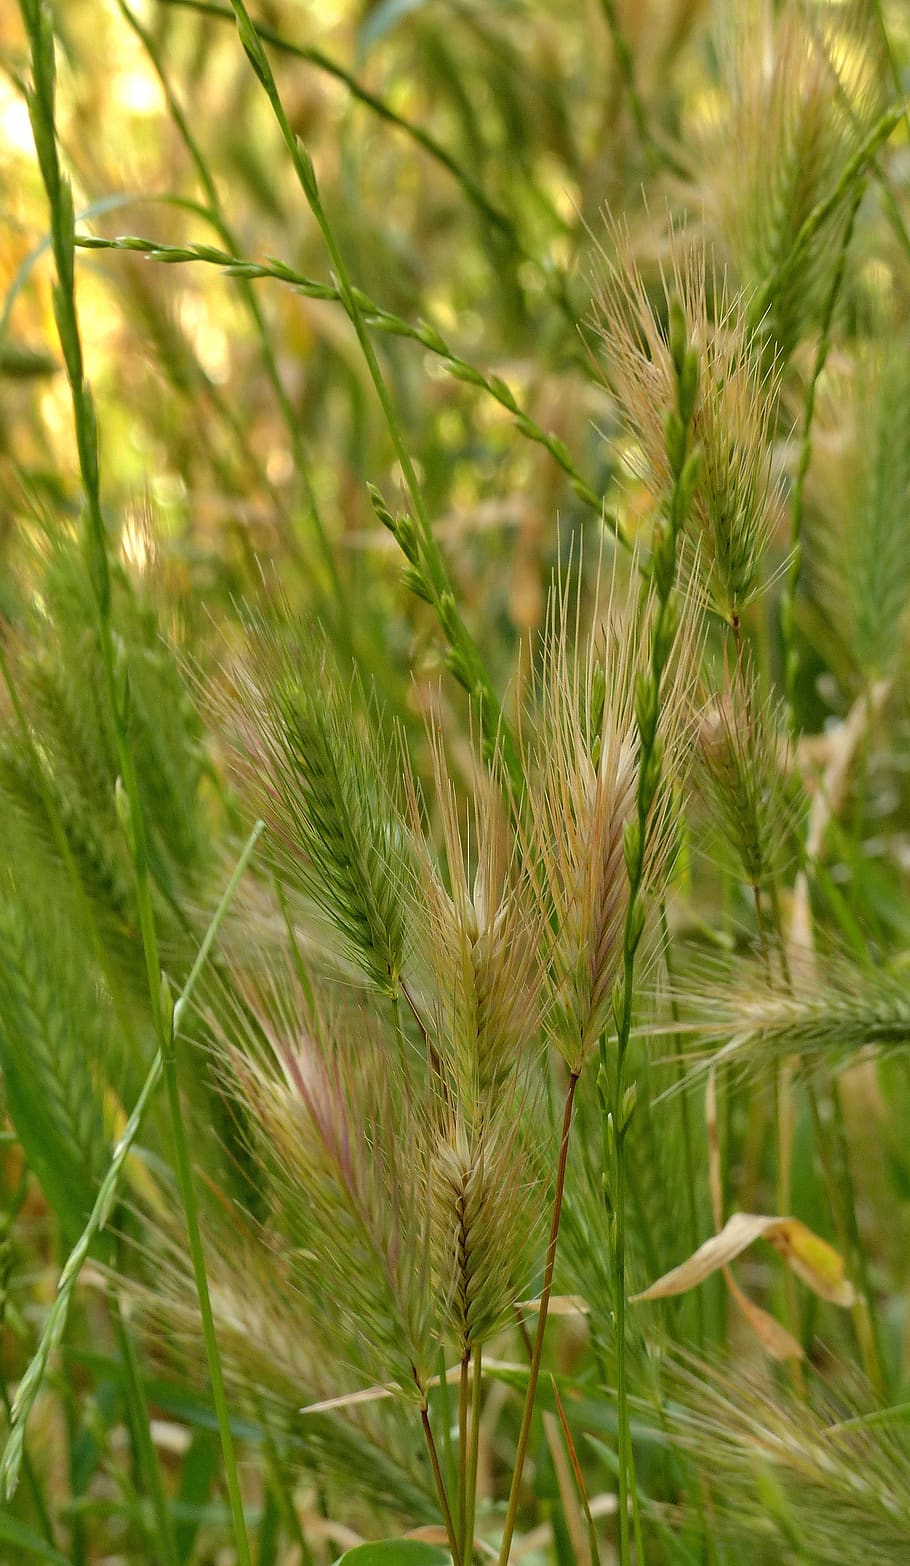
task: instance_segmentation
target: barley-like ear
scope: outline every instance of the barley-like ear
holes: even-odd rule
[[[846,1405],[814,1387],[811,1398],[801,1398],[781,1385],[727,1363],[692,1359],[666,1366],[669,1396],[667,1405],[670,1439],[693,1455],[719,1506],[712,1514],[738,1559],[758,1559],[757,1550],[765,1540],[769,1554],[785,1545],[796,1546],[800,1558],[824,1566],[865,1566],[869,1560],[896,1565],[910,1557],[910,1452],[902,1424],[888,1422],[880,1410],[867,1410],[866,1420],[855,1396]]]
[[[799,818],[800,802],[796,785],[788,776],[788,751],[782,705],[767,702],[748,658],[731,674],[727,668],[721,693],[704,708],[698,731],[697,769],[709,803],[723,833],[740,860],[746,880],[754,887],[761,887],[782,868],[790,836]]]
[[[765,367],[748,325],[746,301],[728,291],[725,280],[709,273],[704,248],[680,235],[671,237],[672,280],[665,280],[666,308],[682,311],[686,339],[695,352],[699,372],[691,418],[691,440],[701,453],[693,478],[687,559],[713,610],[735,625],[747,604],[763,589],[762,567],[767,546],[782,517],[782,497],[771,459],[779,383],[777,371]],[[615,225],[609,231],[610,255],[603,251],[603,265],[595,283],[595,327],[601,335],[609,378],[624,422],[641,449],[642,476],[657,501],[665,501],[670,487],[670,455],[677,401],[677,379],[668,332],[661,323],[633,255],[628,234]]]
[[[468,1127],[457,1111],[450,1113],[431,1141],[428,1171],[433,1217],[433,1244],[438,1281],[445,1304],[445,1322],[462,1359],[510,1319],[515,1305],[526,1293],[533,1268],[534,1243],[541,1229],[545,1193],[534,1162],[525,1146],[519,1095],[513,1091],[510,1101],[502,1101],[487,1122]]]
[[[295,633],[251,629],[248,656],[233,673],[232,692],[217,699],[229,728],[234,760],[256,811],[266,820],[279,872],[304,890],[325,912],[348,951],[377,989],[396,995],[405,949],[407,860],[404,831],[394,798],[394,763],[365,715],[359,721],[355,709],[366,705],[356,682],[345,688],[323,638],[315,627],[299,627]]]
[[[331,1308],[336,1352],[368,1367],[369,1382],[395,1382],[404,1397],[418,1397],[428,1374],[437,1312],[430,1285],[429,1240],[430,1218],[421,1149],[425,1139],[425,1119],[406,1056],[395,1060],[374,1018],[358,1010],[348,1013],[302,996],[291,973],[246,984],[241,991],[242,1026],[221,1019],[213,1028],[214,1041],[249,1129],[252,1154],[260,1169],[270,1225],[284,1240],[295,1287],[314,1311]]]
[[[890,676],[907,646],[910,587],[910,363],[904,337],[891,348],[859,365],[854,385],[836,384],[836,426],[829,411],[818,437],[822,458],[811,472],[806,559],[808,595],[825,621],[825,652],[849,690]]]
[[[0,1052],[6,1107],[28,1159],[69,1241],[80,1232],[94,1199],[98,1183],[110,1157],[102,1107],[103,1081],[100,1074],[110,1068],[116,1056],[104,1001],[84,952],[74,950],[72,927],[64,925],[44,897],[28,894],[6,873],[0,883]]]
[[[293,1465],[313,1472],[346,1502],[355,1493],[398,1517],[428,1521],[437,1516],[412,1411],[391,1397],[351,1401],[333,1412],[302,1417],[301,1408],[334,1397],[346,1385],[355,1393],[368,1381],[368,1371],[350,1340],[344,1345],[350,1358],[340,1365],[335,1302],[328,1288],[318,1299],[318,1308],[300,1291],[288,1245],[276,1231],[257,1227],[244,1212],[217,1193],[207,1213],[205,1232],[207,1273],[221,1356],[234,1397],[246,1407],[250,1419],[278,1433]],[[117,1280],[157,1354],[164,1343],[192,1379],[199,1372],[201,1328],[197,1299],[181,1233],[158,1216],[148,1250],[148,1282],[139,1282],[135,1268],[128,1282]]]
[[[419,953],[429,981],[428,1005],[443,1067],[466,1114],[471,1101],[483,1106],[529,1060],[540,1043],[542,974],[539,904],[522,861],[500,789],[479,760],[474,775],[470,825],[462,832],[455,793],[447,771],[441,737],[434,732],[431,743],[436,794],[443,835],[445,876],[422,835],[416,800],[411,798],[411,819],[423,845],[418,857],[414,922]]]
[[[526,852],[535,869],[546,918],[552,1038],[572,1069],[577,1069],[607,1023],[613,988],[620,972],[628,894],[626,863],[631,836],[637,829],[637,795],[640,784],[637,704],[643,699],[645,670],[649,667],[653,597],[628,594],[624,600],[615,584],[602,623],[578,650],[572,647],[572,630],[565,594],[553,598],[545,640],[540,704],[531,741],[525,809]],[[687,668],[695,619],[688,602],[683,608],[673,669],[662,690],[656,797],[652,809],[641,888],[645,898],[659,881],[667,862],[672,801],[668,780],[681,776],[684,731],[681,669]]]
[[[903,977],[886,969],[862,966],[843,955],[825,961],[793,962],[788,987],[769,976],[765,964],[740,962],[731,973],[705,964],[678,997],[688,1023],[709,1045],[716,1044],[713,1062],[751,1073],[772,1056],[799,1055],[810,1068],[814,1060],[835,1064],[848,1061],[867,1048],[884,1052],[910,1044],[910,1001]]]
[[[807,251],[788,267],[802,226],[816,208],[838,190],[851,160],[884,105],[883,64],[869,8],[852,5],[822,9],[798,3],[776,8],[764,0],[728,7],[726,49],[722,51],[727,92],[723,110],[708,135],[705,160],[709,204],[713,203],[725,248],[730,252],[743,290],[752,294],[783,360],[818,320],[829,290],[853,187],[847,182]]]

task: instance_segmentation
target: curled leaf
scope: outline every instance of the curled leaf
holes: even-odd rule
[[[664,1275],[635,1298],[641,1300],[669,1297],[690,1290],[720,1269],[726,1267],[758,1239],[764,1239],[776,1249],[796,1274],[819,1296],[840,1306],[851,1306],[855,1300],[855,1290],[844,1274],[844,1263],[840,1254],[798,1219],[740,1213],[734,1213],[719,1233],[708,1240],[683,1263]]]

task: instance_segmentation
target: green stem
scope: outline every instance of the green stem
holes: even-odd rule
[[[456,1493],[458,1482],[458,1466],[452,1438],[452,1419],[446,1361],[445,1345],[440,1345],[438,1360],[439,1410],[442,1439],[443,1457],[447,1494]]]
[[[470,1559],[468,1552],[467,1525],[468,1495],[468,1431],[471,1361],[471,1353],[469,1348],[462,1356],[459,1383],[459,1468],[457,1494],[458,1498],[458,1536],[463,1559]]]
[[[177,1071],[175,1031],[173,1025],[163,1034],[162,1067],[171,1120],[177,1167],[178,1182],[183,1206],[202,1325],[210,1381],[220,1435],[238,1558],[242,1566],[252,1566],[234,1445],[222,1368],[218,1349],[206,1271],[203,1245],[185,1125],[183,1119]]]
[[[453,1559],[454,1566],[463,1566],[461,1551],[453,1519],[430,1422],[427,1402],[424,1395],[421,1407],[421,1422],[441,1511]]]
[[[626,1141],[634,1109],[634,1089],[626,1089],[625,1069],[633,1015],[635,959],[645,924],[644,888],[653,807],[661,785],[662,746],[658,733],[662,682],[675,640],[676,614],[673,598],[681,533],[693,492],[698,459],[689,449],[699,370],[697,355],[687,341],[687,324],[681,307],[675,299],[670,305],[670,348],[675,371],[677,408],[668,415],[666,427],[672,478],[665,523],[655,527],[652,570],[656,591],[656,607],[651,634],[649,669],[636,686],[635,709],[639,743],[635,813],[626,824],[622,838],[629,886],[623,933],[623,968],[613,1003],[616,1032],[616,1068],[611,1085],[605,1037],[601,1036],[598,1081],[602,1118],[604,1196],[609,1202],[613,1262],[617,1392],[620,1566],[630,1566],[630,1505],[640,1555],[640,1517],[629,1416],[626,1328]]]
[[[521,260],[529,262],[540,275],[550,296],[564,315],[574,333],[577,329],[577,316],[571,305],[565,273],[550,259],[547,264],[542,263],[539,254],[525,243],[511,217],[496,205],[463,165],[425,128],[403,116],[386,101],[368,89],[345,68],[315,47],[294,42],[274,28],[261,21],[256,24],[260,38],[277,50],[312,65],[342,83],[351,95],[379,118],[401,131],[451,175],[485,223],[502,236]],[[214,0],[162,0],[167,4],[184,7],[226,22],[235,20],[233,9]]]
[[[471,1562],[473,1555],[474,1528],[477,1493],[482,1381],[482,1346],[478,1341],[473,1350],[472,1387],[470,1418],[470,1442],[468,1463],[467,1504],[464,1557],[466,1566]]]
[[[682,1057],[682,1039],[679,1031],[675,1031],[672,1039],[676,1064],[677,1081],[680,1086],[679,1098],[689,1226],[689,1254],[694,1254],[700,1244],[699,1233],[697,1191],[697,1178],[691,1122],[689,1096],[683,1085],[685,1070]],[[666,898],[661,898],[659,912],[664,961],[670,992],[671,1014],[675,1023],[679,1023],[679,1008],[674,988],[674,974],[672,960],[672,947],[666,909]],[[705,1332],[703,1291],[697,1288],[694,1292],[696,1305],[697,1342],[700,1348],[704,1348]]]
[[[264,1436],[264,1447],[269,1475],[270,1488],[276,1504],[278,1514],[282,1521],[289,1540],[299,1550],[300,1566],[315,1566],[313,1555],[307,1542],[287,1481],[283,1464],[268,1425],[268,1420],[265,1416],[262,1420]]]
[[[160,1050],[154,1057],[142,1089],[116,1146],[110,1164],[100,1185],[85,1228],[69,1255],[58,1280],[56,1296],[47,1318],[38,1346],[19,1384],[11,1410],[10,1431],[0,1464],[0,1491],[8,1501],[14,1492],[23,1456],[27,1421],[42,1383],[51,1356],[63,1334],[77,1280],[97,1236],[104,1228],[116,1199],[124,1167],[143,1126],[145,1116],[161,1078],[162,1060]],[[255,826],[245,846],[207,931],[174,1009],[175,1028],[193,992],[263,827],[261,820]]]
[[[163,1563],[178,1566],[177,1546],[160,1464],[151,1436],[149,1412],[133,1339],[118,1302],[113,1303],[113,1313],[117,1338],[125,1373],[124,1382],[132,1432],[143,1482],[150,1497],[156,1525],[159,1557]]]
[[[380,306],[360,288],[352,289],[366,324],[387,335],[413,340],[427,352],[437,356],[453,378],[482,390],[512,415],[516,428],[526,438],[542,446],[565,473],[576,496],[599,517],[624,549],[631,550],[631,543],[614,514],[604,511],[603,495],[593,488],[574,462],[564,442],[538,425],[518,402],[507,383],[496,374],[486,374],[456,353],[438,329],[424,322],[416,324]],[[220,268],[228,277],[250,280],[274,280],[296,289],[303,297],[344,304],[340,288],[317,280],[276,259],[261,263],[204,244],[167,245],[143,236],[127,235],[111,239],[80,234],[76,239],[78,248],[130,252],[147,255],[150,260],[167,265],[202,264]]]
[[[858,212],[865,189],[861,179],[856,186],[823,314],[819,339],[813,371],[806,388],[803,415],[803,429],[798,465],[791,496],[790,517],[791,553],[780,604],[780,617],[785,663],[785,688],[788,720],[791,736],[796,739],[796,686],[799,669],[799,658],[795,632],[795,606],[803,555],[803,520],[805,484],[812,456],[812,440],[817,390],[830,350],[834,312],[844,279],[848,254]]]
[[[819,230],[841,203],[853,185],[888,139],[907,111],[906,100],[887,109],[868,133],[860,146],[846,164],[835,186],[810,212],[799,229],[789,253],[768,277],[754,296],[750,309],[750,318],[755,326],[759,325],[774,297],[805,258],[808,249]]]
[[[508,1501],[498,1566],[507,1566],[517,1518],[522,1477],[529,1439],[542,1356],[549,1305],[553,1281],[564,1192],[574,1099],[579,1075],[577,1070],[570,1074],[565,1102],[550,1229],[542,1288],[539,1303],[537,1324]]]
[[[166,1084],[181,1186],[203,1320],[210,1373],[219,1421],[240,1566],[252,1566],[220,1367],[211,1317],[200,1237],[176,1079],[173,1016],[166,1020],[163,1010],[163,984],[151,892],[147,835],[129,729],[129,671],[115,643],[112,621],[112,582],[101,502],[97,423],[93,399],[86,377],[76,306],[74,264],[75,244],[72,189],[60,168],[54,112],[55,88],[55,48],[51,15],[40,0],[19,0],[31,51],[33,83],[27,99],[38,161],[50,208],[52,245],[57,276],[54,294],[54,311],[70,389],[81,476],[85,498],[85,556],[97,612],[97,630],[106,691],[113,719],[122,786],[118,791],[118,809],[131,852],[151,1010]]]

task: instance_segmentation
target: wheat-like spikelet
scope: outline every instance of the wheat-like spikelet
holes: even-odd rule
[[[406,923],[405,888],[409,877],[405,832],[393,799],[394,764],[382,750],[371,725],[356,718],[357,687],[344,688],[324,641],[315,626],[277,633],[250,628],[248,657],[232,671],[232,691],[217,698],[230,731],[233,759],[256,811],[266,820],[280,872],[309,895],[324,910],[347,950],[378,989],[396,995],[405,949]]]
[[[0,907],[0,1049],[7,1107],[27,1156],[67,1234],[77,1233],[86,1216],[108,1157],[108,1139],[103,1121],[101,1084],[95,1075],[110,1064],[111,1047],[106,1028],[107,1012],[84,954],[73,950],[70,931],[62,925],[57,913],[42,902],[4,874]]]
[[[247,1126],[251,1152],[259,1167],[270,1223],[287,1246],[294,1284],[315,1311],[323,1300],[331,1300],[333,1341],[342,1360],[347,1352],[369,1369],[369,1381],[396,1383],[404,1397],[419,1397],[427,1377],[437,1310],[430,1285],[429,1214],[424,1156],[424,1118],[406,1057],[395,1058],[373,1018],[364,1013],[313,1006],[291,973],[244,984],[234,1013],[213,1021],[213,1043]]]
[[[462,834],[454,788],[448,776],[440,735],[432,734],[431,741],[436,798],[442,827],[445,866],[440,866],[422,834],[416,796],[411,795],[410,812],[416,842],[420,833],[422,845],[417,857],[415,932],[425,978],[428,1014],[444,1070],[466,1114],[472,1101],[483,1104],[533,1057],[540,1044],[542,971],[539,907],[522,862],[500,789],[479,760],[474,774],[470,829]],[[476,868],[470,875],[471,854]]]
[[[910,1001],[902,975],[883,968],[863,966],[843,955],[821,962],[791,960],[790,983],[786,986],[770,976],[764,964],[741,962],[729,972],[704,962],[678,996],[689,1027],[717,1049],[712,1052],[712,1062],[751,1071],[774,1055],[800,1055],[810,1067],[813,1059],[835,1064],[848,1061],[867,1048],[882,1052],[905,1047],[910,1040]]]
[[[748,657],[732,673],[726,668],[723,689],[705,708],[699,726],[697,752],[698,774],[721,830],[740,859],[747,882],[760,888],[782,868],[790,836],[798,819],[800,801],[790,777],[782,707],[766,700]]]
[[[801,227],[814,209],[836,189],[848,164],[883,104],[882,75],[870,17],[855,6],[842,7],[842,19],[833,20],[834,7],[819,21],[814,7],[797,3],[779,9],[761,0],[729,8],[725,60],[728,97],[708,142],[706,165],[708,200],[714,203],[723,241],[734,261],[743,289],[760,291],[778,273],[765,320],[784,360],[819,317],[836,262],[840,232],[846,220],[851,191],[847,187],[799,264],[787,268]],[[851,23],[858,36],[846,36]]]
[[[910,376],[905,331],[902,327],[893,345],[860,363],[853,385],[837,382],[818,437],[823,458],[812,471],[810,493],[813,504],[807,519],[807,591],[825,621],[825,651],[850,691],[891,675],[906,649],[910,592]]]
[[[523,1122],[534,1118],[523,1111],[519,1095],[513,1091],[510,1100],[502,1097],[486,1123],[467,1126],[456,1110],[449,1111],[431,1141],[428,1164],[429,1195],[433,1214],[433,1243],[436,1273],[444,1304],[446,1327],[462,1360],[510,1319],[516,1303],[526,1294],[532,1270],[535,1245],[541,1227],[545,1194],[539,1175],[539,1161],[530,1156]]]
[[[698,548],[697,565],[691,541],[686,556],[713,609],[734,625],[747,604],[761,591],[763,557],[783,515],[781,495],[771,456],[777,411],[778,373],[766,368],[749,329],[745,299],[728,291],[726,281],[709,272],[703,247],[677,233],[671,240],[672,279],[664,281],[664,294],[683,310],[687,338],[699,360],[699,376],[691,427],[692,442],[701,451],[701,464],[690,511]],[[665,500],[670,488],[667,423],[676,406],[676,377],[670,345],[635,259],[628,234],[613,225],[595,284],[595,327],[601,337],[608,373],[623,421],[641,448],[642,476],[657,501]]]
[[[530,748],[529,783],[525,805],[526,853],[537,868],[537,882],[546,918],[552,1039],[574,1071],[579,1067],[607,1022],[613,989],[620,972],[627,905],[626,836],[637,826],[639,732],[635,712],[640,673],[649,666],[652,599],[648,593],[641,602],[630,593],[623,602],[615,583],[602,623],[579,648],[573,648],[565,595],[553,597],[544,648],[541,697]],[[663,778],[677,780],[683,775],[683,670],[687,666],[696,619],[688,603],[683,610],[673,666],[662,691],[660,721]],[[670,847],[671,792],[661,785],[651,813],[641,891],[647,896],[662,875]]]
[[[665,1372],[671,1399],[667,1406],[670,1438],[695,1456],[720,1508],[718,1521],[734,1543],[748,1535],[756,1547],[749,1560],[779,1560],[782,1544],[795,1549],[802,1560],[839,1566],[844,1563],[903,1562],[910,1552],[910,1452],[905,1427],[874,1417],[865,1426],[854,1397],[847,1405],[824,1389],[815,1389],[811,1398],[799,1398],[790,1390],[730,1365],[689,1359],[669,1363]]]

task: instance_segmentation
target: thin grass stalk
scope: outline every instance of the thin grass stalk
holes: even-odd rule
[[[268,1428],[267,1419],[263,1419],[263,1441],[269,1478],[269,1487],[274,1499],[279,1517],[283,1523],[289,1539],[299,1552],[300,1566],[315,1566],[314,1558],[308,1544],[290,1491],[282,1462],[273,1437]]]
[[[517,1517],[521,1484],[533,1415],[557,1252],[575,1093],[580,1071],[571,1071],[565,1101],[550,1230],[530,1366],[499,1557],[499,1566],[507,1566]]]
[[[616,62],[631,112],[637,134],[652,163],[663,163],[677,175],[685,177],[685,170],[674,155],[659,143],[652,130],[636,80],[634,56],[628,39],[621,25],[616,11],[615,0],[601,0],[601,5],[611,38]]]
[[[687,324],[678,300],[670,306],[670,347],[676,383],[677,408],[668,415],[666,430],[672,478],[666,523],[656,527],[653,560],[656,605],[649,672],[635,696],[639,746],[636,814],[624,831],[624,850],[629,888],[623,935],[623,973],[613,997],[616,1059],[611,1082],[605,1033],[600,1036],[597,1086],[601,1103],[604,1156],[604,1193],[609,1202],[613,1256],[617,1391],[620,1566],[631,1566],[629,1523],[630,1504],[638,1541],[640,1525],[629,1416],[626,1328],[626,1142],[635,1102],[635,1090],[626,1088],[625,1069],[632,1024],[636,951],[644,931],[645,911],[642,893],[653,806],[661,780],[662,748],[658,733],[662,678],[671,654],[676,622],[674,591],[681,534],[697,479],[699,456],[689,448],[699,372],[697,353],[687,343]]]
[[[473,1547],[477,1491],[482,1387],[482,1346],[479,1342],[474,1346],[473,1357],[470,1420],[470,1438],[467,1473],[467,1506],[465,1530],[465,1566],[468,1566],[473,1557]]]
[[[603,498],[581,473],[564,442],[541,427],[518,402],[507,383],[496,374],[486,374],[456,353],[438,329],[424,322],[416,324],[382,307],[359,287],[351,289],[366,324],[386,334],[417,342],[423,349],[439,358],[454,378],[482,390],[512,415],[516,428],[526,438],[542,446],[565,473],[576,496],[597,515],[625,549],[632,547],[616,516],[604,509]],[[160,264],[203,264],[218,267],[228,276],[252,281],[271,280],[287,284],[307,298],[344,304],[340,288],[319,281],[274,258],[262,263],[203,244],[173,246],[139,235],[124,235],[112,239],[78,234],[76,241],[78,248],[137,252]]]
[[[553,281],[550,268],[542,268],[537,254],[525,246],[510,216],[497,207],[464,167],[432,134],[394,109],[388,102],[366,88],[347,70],[315,46],[298,44],[262,20],[256,24],[260,38],[278,51],[310,64],[341,82],[355,99],[373,112],[376,116],[399,129],[453,177],[480,215],[508,240],[518,256],[531,262],[551,287]],[[237,19],[230,6],[210,0],[161,0],[161,3],[190,10],[226,22],[233,22]],[[564,287],[552,291],[557,303],[568,305],[568,297]],[[573,312],[570,318],[574,330],[576,323]]]
[[[697,1187],[689,1097],[688,1093],[681,1091],[678,1095],[683,1145],[689,1225],[689,1253],[693,1254],[700,1244],[696,1193]],[[671,942],[665,898],[661,898],[659,912],[664,961],[671,994],[671,1015],[676,1023],[679,1019],[679,1007],[674,991],[674,978]],[[696,1316],[696,1342],[703,1349],[705,1338],[704,1304],[701,1290],[695,1290]],[[682,1083],[685,1074],[681,1033],[677,1031],[673,1035],[672,1042],[676,1060],[677,1082]]]
[[[583,1474],[555,1376],[550,1376],[558,1416],[587,1525],[590,1566],[600,1566],[600,1557],[596,1529],[591,1509]]]
[[[43,1381],[50,1357],[63,1335],[76,1283],[96,1237],[105,1227],[117,1197],[121,1175],[142,1128],[147,1111],[162,1077],[162,1056],[157,1050],[141,1091],[113,1153],[111,1162],[98,1190],[91,1213],[59,1276],[56,1295],[36,1350],[17,1389],[10,1416],[10,1432],[0,1462],[0,1492],[9,1501],[15,1489],[23,1456],[27,1421]],[[207,961],[209,954],[263,829],[263,822],[255,824],[200,946],[195,961],[174,1008],[174,1025],[176,1029]]]
[[[446,1361],[445,1345],[440,1345],[438,1363],[439,1408],[447,1493],[457,1493],[458,1479],[458,1461],[452,1438],[452,1417]]]
[[[165,1000],[161,1019],[164,1024],[161,1047],[162,1071],[169,1108],[176,1158],[178,1182],[185,1218],[213,1398],[220,1435],[238,1555],[241,1566],[252,1566],[237,1465],[223,1373],[221,1364],[207,1279],[205,1259],[186,1130],[183,1117],[176,1061],[176,1034],[173,1013],[167,1021]]]
[[[795,605],[802,565],[804,489],[812,455],[812,441],[817,389],[826,364],[831,344],[834,313],[846,272],[846,266],[857,215],[865,190],[865,182],[859,179],[850,207],[822,318],[820,334],[813,371],[806,388],[803,416],[803,429],[797,469],[791,496],[790,515],[790,558],[780,602],[780,620],[785,666],[785,695],[789,729],[793,739],[797,736],[795,704],[796,686],[799,670],[799,656],[795,633]]]
[[[459,1469],[457,1493],[458,1499],[458,1535],[463,1558],[471,1559],[468,1553],[469,1544],[467,1532],[468,1492],[468,1429],[471,1367],[471,1352],[469,1348],[462,1356],[459,1381]]]
[[[402,434],[393,402],[387,387],[343,256],[322,203],[312,160],[291,127],[259,35],[242,0],[231,0],[241,43],[271,105],[302,190],[321,233],[337,277],[340,296],[354,328],[390,434],[411,503],[419,535],[420,559],[423,585],[432,602],[449,645],[449,668],[478,705],[482,730],[489,751],[499,750],[513,787],[522,789],[522,769],[518,751],[481,656],[459,612],[445,563],[433,533],[416,473]]]
[[[150,1497],[157,1535],[157,1551],[164,1566],[178,1566],[176,1539],[158,1455],[151,1437],[150,1416],[133,1339],[119,1303],[115,1301],[113,1311],[116,1335],[125,1372],[124,1382],[131,1429],[140,1472]]]
[[[430,1461],[441,1512],[455,1566],[464,1566],[460,1545],[441,1468],[430,1421],[427,1401],[424,1393],[420,1409],[422,1429]]]
[[[116,802],[133,861],[139,920],[153,1021],[167,1088],[180,1181],[203,1316],[207,1353],[218,1414],[240,1566],[252,1566],[207,1286],[176,1078],[173,1011],[166,1019],[162,1003],[166,990],[160,964],[152,899],[147,837],[135,764],[128,731],[130,695],[129,670],[115,649],[112,619],[112,587],[105,526],[101,506],[97,423],[92,395],[86,379],[76,306],[74,267],[75,245],[74,210],[71,186],[60,170],[54,110],[55,86],[55,50],[52,20],[43,0],[19,0],[31,53],[33,84],[27,99],[38,161],[50,208],[52,244],[57,276],[54,292],[54,311],[70,389],[81,474],[86,504],[85,557],[97,611],[97,627],[106,689],[114,724],[121,781]]]
[[[856,1192],[850,1162],[849,1148],[839,1083],[832,1078],[829,1083],[833,1113],[833,1139],[837,1163],[836,1178],[841,1191],[848,1251],[853,1256],[855,1273],[859,1286],[861,1302],[854,1315],[865,1371],[872,1385],[881,1397],[891,1396],[886,1377],[880,1325],[873,1294],[866,1253],[859,1231],[856,1208]]]
[[[574,337],[577,331],[577,313],[570,294],[566,270],[549,256],[544,265],[537,250],[526,243],[511,216],[494,202],[458,159],[426,129],[395,110],[387,101],[369,90],[350,72],[318,48],[294,42],[273,27],[260,20],[256,25],[261,39],[286,55],[305,61],[343,84],[353,98],[385,122],[397,128],[451,175],[480,216],[507,241],[517,258],[529,264],[541,278],[547,294],[563,315]],[[231,6],[218,4],[213,0],[161,0],[161,3],[193,10],[232,23],[235,19]],[[568,233],[568,225],[550,202],[549,210]],[[584,355],[580,346],[575,350],[580,362]]]

